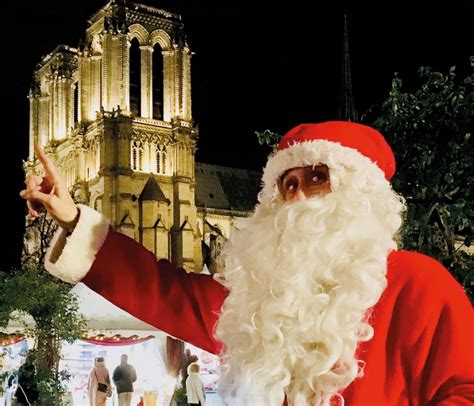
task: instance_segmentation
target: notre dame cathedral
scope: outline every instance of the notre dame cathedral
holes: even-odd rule
[[[38,63],[29,95],[30,109],[29,157],[25,164],[25,172],[41,171],[34,157],[34,143],[38,142],[55,162],[75,199],[104,213],[110,220],[115,229],[134,238],[160,258],[166,258],[190,271],[200,272],[206,263],[210,269],[223,241],[228,237],[235,219],[248,215],[254,206],[259,187],[259,173],[195,162],[195,153],[199,135],[193,119],[191,100],[191,51],[186,41],[182,20],[178,14],[141,4],[120,0],[112,0],[90,17],[85,34],[77,47],[60,45]]]

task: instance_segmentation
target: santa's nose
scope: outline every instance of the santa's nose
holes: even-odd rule
[[[304,193],[302,189],[299,186],[297,189],[292,195],[289,200],[291,202],[302,201],[307,199],[307,197]]]

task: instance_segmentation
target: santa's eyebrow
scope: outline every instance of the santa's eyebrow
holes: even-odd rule
[[[320,167],[325,167],[329,169],[329,168],[326,163],[318,162],[320,163],[314,164],[312,166],[313,169]]]
[[[292,170],[296,168],[291,168],[287,170],[281,175],[280,176],[278,179],[278,180],[280,183],[284,181],[283,180],[288,173]]]

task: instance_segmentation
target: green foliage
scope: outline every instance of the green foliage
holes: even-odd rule
[[[71,377],[70,373],[64,370],[60,371],[56,374],[53,370],[44,367],[44,363],[40,362],[37,368],[36,379],[40,395],[39,399],[41,405],[59,405],[63,404],[62,399],[67,390],[65,384]]]
[[[71,286],[50,275],[41,267],[27,267],[13,271],[9,276],[4,274],[0,280],[0,326],[6,326],[11,316],[18,319],[21,314],[28,314],[32,316],[35,322],[35,326],[26,326],[26,331],[35,335],[42,333],[46,336],[53,336],[58,339],[71,342],[80,336],[82,318],[77,314],[79,302],[76,296],[70,292]],[[19,311],[18,315],[10,314],[15,310]]]
[[[187,398],[186,391],[185,387],[181,386],[174,390],[174,392],[173,397],[176,402],[176,405],[179,406],[186,406],[187,404]]]
[[[69,285],[51,276],[41,267],[24,267],[8,274],[0,273],[0,328],[6,326],[10,320],[19,320],[23,325],[27,335],[34,338],[36,344],[34,348],[36,373],[35,379],[40,392],[40,404],[61,404],[60,399],[64,390],[64,383],[69,377],[67,371],[59,371],[60,350],[63,342],[71,343],[82,335],[84,327],[84,320],[78,312],[78,297],[71,293]],[[34,322],[28,322],[27,316],[31,316]]]
[[[268,129],[267,129],[262,132],[256,131],[255,130],[255,134],[259,143],[259,145],[265,145],[269,146],[272,150],[275,150],[281,138],[281,135],[272,131]]]
[[[380,130],[387,138],[395,153],[397,164],[397,173],[393,180],[394,189],[406,197],[408,209],[402,237],[403,248],[419,251],[435,257],[446,266],[464,287],[473,300],[474,282],[474,258],[466,251],[471,244],[473,232],[474,206],[473,186],[474,180],[473,139],[472,135],[474,110],[473,73],[463,78],[457,78],[455,66],[446,73],[437,72],[428,67],[422,67],[419,71],[422,86],[411,91],[402,89],[402,79],[395,75],[389,97],[383,104],[372,125]]]

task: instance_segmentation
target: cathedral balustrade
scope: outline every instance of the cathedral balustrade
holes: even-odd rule
[[[136,123],[146,124],[158,127],[167,128],[172,128],[172,127],[171,123],[165,121],[152,119],[145,118],[139,117],[133,118],[133,122]]]

